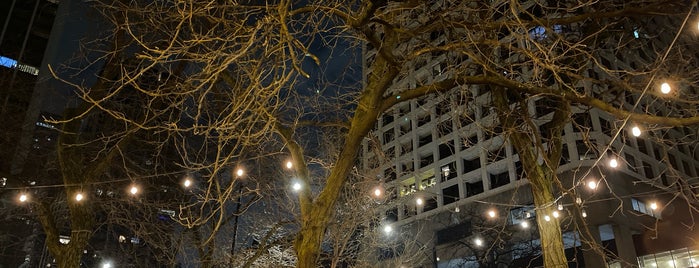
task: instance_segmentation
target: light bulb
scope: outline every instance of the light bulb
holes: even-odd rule
[[[661,89],[660,87],[661,93],[666,94],[670,93],[671,89],[671,86],[666,82],[665,82],[661,84]]]
[[[416,204],[419,205],[423,205],[424,202],[422,198],[417,198],[416,200]]]
[[[238,168],[240,169],[237,169],[236,174],[239,178],[240,177],[244,175],[244,170],[242,168]]]
[[[586,218],[587,216],[587,214],[585,210],[583,209],[581,214],[583,218]]]
[[[22,202],[24,202],[28,201],[28,195],[26,194],[21,194],[19,197],[19,201]]]
[[[579,205],[583,202],[582,201],[580,197],[576,197],[575,202],[577,202],[575,203]]]
[[[183,183],[183,186],[186,188],[190,187],[192,185],[192,181],[189,179],[185,179]]]
[[[655,210],[659,207],[658,206],[656,202],[652,202],[649,207],[653,210]]]
[[[294,182],[292,186],[292,188],[294,191],[298,191],[301,190],[302,186],[299,182]]]
[[[75,200],[78,201],[82,201],[84,199],[84,195],[81,193],[77,193],[75,196]]]
[[[596,182],[591,180],[591,182],[590,180],[587,184],[588,188],[592,189],[593,190],[597,188],[597,184]]]
[[[641,130],[638,126],[634,126],[632,129],[632,135],[636,137],[639,137],[641,134]]]
[[[287,161],[286,163],[286,167],[287,169],[291,169],[293,167],[293,163],[291,161]]]
[[[522,221],[520,224],[522,228],[527,229],[529,227],[529,223],[526,221]]]
[[[455,207],[454,211],[458,213],[459,211],[460,213],[460,209],[457,205],[457,207]]]
[[[552,215],[554,218],[558,218],[560,215],[558,211],[554,211],[553,210]]]
[[[133,195],[136,195],[137,194],[139,190],[138,187],[134,186],[133,185],[130,189],[130,193]]]
[[[490,218],[494,218],[496,216],[496,212],[494,210],[490,210],[489,212],[488,210],[488,215]]]
[[[385,225],[383,229],[384,233],[389,234],[393,231],[393,229],[391,225]]]
[[[614,158],[612,158],[609,162],[609,166],[613,168],[619,167],[618,166],[618,161]]]
[[[377,197],[380,197],[382,193],[382,192],[380,188],[376,188],[374,191],[374,195]]]
[[[557,207],[558,210],[563,210],[564,209],[563,204],[561,204],[559,203]]]
[[[552,219],[547,215],[544,217],[544,220],[548,222],[549,221]]]
[[[475,238],[474,240],[474,244],[477,246],[482,246],[483,244],[483,240],[479,238]]]

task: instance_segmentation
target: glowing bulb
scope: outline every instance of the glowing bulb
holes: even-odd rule
[[[389,234],[393,231],[393,229],[391,225],[385,225],[383,229],[384,233]]]
[[[618,161],[614,158],[612,158],[609,162],[609,166],[613,168],[619,167],[618,166]]]
[[[301,190],[302,186],[299,182],[294,182],[292,186],[292,188],[294,191],[298,191]]]
[[[286,167],[287,169],[291,169],[293,167],[293,163],[291,161],[287,161],[286,163]]]
[[[186,188],[190,187],[192,185],[192,181],[189,179],[185,179],[183,183],[183,186]]]
[[[132,186],[129,191],[131,191],[129,192],[133,195],[136,195],[137,194],[139,190],[138,187],[134,186]]]
[[[658,208],[658,206],[656,202],[652,202],[649,207],[653,210],[659,209]]]
[[[377,197],[380,197],[382,193],[382,192],[380,188],[376,188],[374,191],[374,195]]]
[[[558,211],[553,211],[552,215],[554,218],[558,218],[560,215]]]
[[[483,245],[483,240],[479,238],[475,238],[474,240],[474,244],[477,246],[479,246],[479,247]]]
[[[641,134],[641,130],[638,126],[634,126],[632,129],[632,135],[636,137],[639,137]]]
[[[75,200],[78,201],[82,201],[84,199],[84,195],[81,193],[77,193],[75,196]]]
[[[597,186],[597,182],[591,180],[591,182],[590,180],[587,184],[588,188],[592,189],[592,190],[596,189],[598,185]]]
[[[665,82],[661,84],[661,93],[666,94],[670,93],[671,89],[671,86],[666,82]]]
[[[563,210],[564,209],[563,204],[561,204],[559,203],[557,207],[558,210]]]
[[[460,213],[460,211],[459,207],[455,207],[455,210],[454,211],[458,213],[459,211]]]
[[[575,203],[579,205],[583,202],[582,201],[580,197],[576,197],[575,202],[577,202]]]
[[[587,214],[585,210],[583,208],[581,215],[582,213],[582,217],[585,218],[587,217]]]
[[[529,225],[528,221],[522,221],[520,224],[522,228],[526,229],[530,226]]]
[[[548,222],[549,221],[552,219],[547,215],[544,217],[544,220]]]
[[[244,174],[244,170],[242,168],[238,168],[240,169],[237,169],[236,174],[238,177],[242,177]]]
[[[22,202],[24,202],[28,201],[28,195],[26,194],[21,194],[19,197],[19,201]]]
[[[424,202],[422,198],[417,198],[416,200],[416,204],[419,205],[423,205]]]
[[[489,212],[488,210],[488,215],[490,218],[494,218],[496,216],[496,212],[494,210],[490,210]]]

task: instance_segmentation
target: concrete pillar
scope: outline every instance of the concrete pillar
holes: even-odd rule
[[[616,247],[618,252],[618,256],[622,263],[622,267],[638,267],[637,257],[631,231],[629,227],[622,225],[613,225],[613,231],[615,239]]]
[[[599,254],[599,251],[596,251],[590,248],[590,246],[583,244],[583,256],[585,263],[585,267],[598,268],[604,268],[608,267],[604,257]],[[587,239],[591,239],[595,241],[596,246],[601,247],[601,241],[599,229],[599,225],[593,225],[588,227],[592,236],[588,238],[586,234],[581,234],[581,238],[584,240]]]

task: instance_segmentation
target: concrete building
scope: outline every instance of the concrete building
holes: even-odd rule
[[[534,218],[550,215],[536,215],[530,189],[516,151],[505,136],[507,131],[501,128],[491,102],[491,91],[488,86],[474,85],[455,88],[445,94],[436,94],[400,103],[383,115],[375,129],[373,140],[364,143],[363,164],[365,169],[375,173],[389,195],[384,222],[416,236],[416,240],[432,248],[431,263],[407,264],[417,267],[532,267],[540,266],[540,244]],[[696,129],[686,128],[643,129],[638,137],[635,122],[624,122],[603,111],[586,107],[573,107],[573,116],[563,130],[563,151],[558,174],[564,188],[573,189],[578,199],[559,191],[559,207],[567,255],[573,267],[699,267],[699,254],[695,240],[699,235],[692,226],[692,200],[682,199],[675,193],[684,192],[693,199],[696,192],[693,186],[699,175],[699,161],[690,143],[696,139]],[[629,49],[620,50],[615,46],[597,48],[599,62],[613,70],[636,70],[655,60],[649,47],[664,48],[672,42],[675,32],[662,31],[657,25],[677,25],[673,17],[647,17],[643,27],[630,24],[619,30],[629,38]],[[454,55],[443,53],[417,58],[390,91],[392,93],[452,77]],[[547,131],[554,109],[547,104],[547,99],[534,96],[527,99],[530,113],[540,132]],[[501,42],[511,42],[520,47],[527,47],[529,42],[545,41],[551,30],[561,35],[574,29],[557,26],[546,28],[539,26],[531,28],[524,38],[499,37]],[[656,114],[666,114],[665,107],[640,100],[638,92],[619,96],[624,108]],[[580,72],[583,76],[603,80],[610,74],[595,67]],[[425,36],[435,47],[450,41],[446,36]],[[534,77],[536,70],[516,67],[524,80]],[[585,91],[599,90],[599,86],[579,82],[573,86]],[[595,239],[604,251],[594,251],[583,241]],[[364,61],[371,61],[377,51],[367,48]],[[506,62],[518,54],[510,53],[499,59]],[[548,87],[557,84],[552,78]],[[644,48],[639,43],[651,44]]]

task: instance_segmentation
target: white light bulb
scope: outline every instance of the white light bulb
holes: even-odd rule
[[[385,225],[383,229],[384,233],[389,234],[393,231],[393,229],[391,225]]]
[[[483,244],[483,240],[479,238],[475,238],[474,240],[474,244],[477,246],[482,246]]]
[[[382,193],[381,189],[377,188],[374,190],[374,194],[376,197],[380,197]]]
[[[544,220],[548,222],[549,221],[552,219],[547,215],[544,217]]]
[[[576,197],[575,202],[577,202],[575,203],[579,205],[583,202],[582,201],[580,197]]]
[[[185,179],[183,183],[183,186],[186,188],[190,187],[192,185],[192,181],[189,179]]]
[[[638,126],[634,126],[632,129],[632,135],[636,137],[639,137],[641,134],[641,130]]]
[[[529,227],[529,223],[526,221],[522,221],[520,224],[522,228],[527,229]]]
[[[653,210],[655,210],[659,207],[658,206],[656,202],[652,202],[649,207]]]
[[[591,180],[591,182],[590,180],[587,184],[588,188],[592,189],[593,190],[597,188],[597,184],[596,182]]]
[[[416,204],[419,205],[423,205],[424,202],[422,198],[417,198],[416,200]]]
[[[22,202],[26,202],[28,199],[28,195],[26,194],[21,194],[19,197],[19,201]]]
[[[552,215],[554,218],[558,218],[560,215],[558,211],[553,211]]]
[[[459,211],[460,213],[460,208],[459,207],[455,207],[454,211],[458,213]]]
[[[77,193],[75,196],[75,200],[77,201],[81,201],[85,198],[84,197],[82,193]]]
[[[582,217],[585,218],[587,217],[587,214],[585,210],[583,208],[581,215],[582,213]]]
[[[130,193],[133,195],[136,195],[138,192],[138,188],[136,186],[132,186],[130,189]]]
[[[618,161],[616,159],[612,158],[609,162],[609,166],[613,168],[619,167],[618,166]]]
[[[294,191],[298,191],[301,190],[302,186],[299,182],[295,182],[294,184],[293,182],[292,188]]]
[[[496,212],[494,210],[490,210],[489,212],[488,210],[488,215],[490,218],[494,218],[496,216]]]
[[[661,84],[661,93],[666,94],[670,93],[671,89],[671,86],[666,82],[665,82]]]
[[[236,174],[239,178],[240,177],[244,175],[244,170],[239,168],[236,172]]]
[[[564,209],[563,204],[561,204],[559,203],[557,207],[558,210],[563,210]]]
[[[287,169],[291,169],[293,167],[293,163],[291,161],[287,161],[286,163],[286,167]]]

